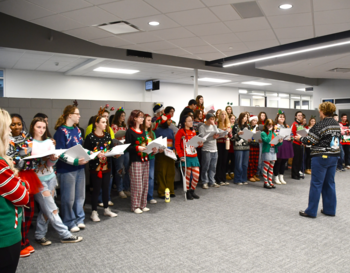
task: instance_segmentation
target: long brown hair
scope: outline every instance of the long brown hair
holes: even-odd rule
[[[243,113],[240,113],[237,124],[238,124],[239,128],[241,128],[242,124],[242,122],[243,118],[247,116],[246,112],[241,112]],[[243,127],[247,127],[248,117],[247,120],[243,125]]]
[[[107,118],[101,116],[97,116],[96,120],[92,123],[92,132],[94,132],[96,128],[96,123],[99,123],[102,118],[105,118],[106,120],[106,127],[105,132],[109,133],[110,135],[111,130],[109,125],[108,120]]]
[[[262,124],[261,117],[262,114],[265,114],[265,117],[264,124],[268,118],[266,112],[260,112],[258,115],[258,124]]]
[[[313,115],[309,120],[307,127],[308,125],[308,127],[311,126],[310,122],[311,124],[311,120],[315,120],[315,124],[316,123],[316,119]]]
[[[70,114],[74,114],[74,113],[77,108],[76,106],[72,105],[67,105],[63,111],[63,113],[58,119],[55,126],[55,130],[56,130],[61,126],[65,124],[66,124],[67,118],[68,118]],[[76,124],[72,125],[75,127],[76,127]]]
[[[199,116],[202,111],[202,115],[203,115],[203,111],[198,109],[196,111],[195,109],[194,117],[194,121],[197,117],[199,120]]]
[[[46,127],[45,133],[43,134],[42,139],[43,140],[49,139],[48,138],[48,129],[47,131],[48,125],[44,118],[40,117],[37,117],[33,119],[31,123],[29,131],[30,135],[34,138],[35,134],[34,131],[34,127],[37,122],[41,122],[45,123]]]
[[[202,95],[198,95],[196,98],[197,107],[203,108],[204,110],[204,99]],[[200,97],[201,98],[203,98],[203,103],[202,106],[199,102]]]
[[[276,125],[280,123],[278,123],[279,116],[283,115],[285,119],[283,123],[283,124],[287,129],[286,119],[286,115],[283,113],[280,114],[279,112],[276,117],[274,122],[275,122]]]
[[[144,120],[142,125],[141,126],[141,130],[144,130],[145,132],[147,131],[149,137],[153,140],[155,139],[154,136],[153,130],[152,129],[152,125],[148,128],[146,128],[146,119],[148,118],[152,118],[149,114],[145,114],[144,116]]]
[[[275,125],[272,119],[265,119],[265,123],[263,129],[263,130],[268,136],[269,132],[269,131],[267,127],[268,126],[272,124],[273,127]]]
[[[124,110],[122,109],[118,110],[116,112],[112,121],[112,124],[114,124],[118,126],[119,127],[126,127],[125,119],[123,122],[120,122],[120,117],[123,113],[126,114]]]
[[[144,115],[144,113],[140,110],[133,110],[130,115],[127,122],[129,128],[131,128],[135,127],[136,123],[134,119],[138,117],[139,117],[139,115],[145,116]]]

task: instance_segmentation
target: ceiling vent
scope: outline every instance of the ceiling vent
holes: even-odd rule
[[[131,33],[140,31],[137,27],[125,21],[117,21],[115,22],[107,23],[99,25],[97,27],[109,32],[117,35],[120,34]]]
[[[350,72],[350,68],[335,68],[328,71],[330,71],[330,72],[345,73],[346,73]]]
[[[231,5],[236,11],[240,16],[242,19],[259,17],[263,17],[264,15],[261,10],[256,1],[252,1],[248,2],[244,2],[232,4]]]

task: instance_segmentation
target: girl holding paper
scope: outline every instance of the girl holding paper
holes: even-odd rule
[[[90,218],[95,222],[99,222],[100,220],[97,211],[98,199],[100,191],[102,187],[102,198],[104,210],[104,216],[115,217],[118,215],[112,212],[108,207],[109,197],[110,177],[111,169],[112,165],[111,164],[112,158],[104,156],[106,152],[110,151],[112,145],[112,141],[111,136],[109,133],[107,121],[102,115],[104,109],[100,109],[99,113],[93,125],[93,129],[91,133],[85,138],[84,148],[88,149],[89,151],[98,152],[100,151],[96,159],[89,161],[90,176],[90,180],[93,187],[92,200],[91,199],[92,209],[92,213]]]
[[[262,150],[262,160],[264,165],[263,172],[264,184],[264,188],[270,189],[275,188],[275,187],[272,181],[273,172],[273,168],[276,160],[277,158],[278,146],[282,145],[283,139],[279,139],[278,143],[275,145],[269,143],[276,137],[276,133],[273,130],[274,126],[274,122],[270,119],[267,119],[264,126],[262,133],[261,131],[262,145],[263,149]]]
[[[226,180],[230,180],[234,178],[234,170],[235,164],[233,142],[232,137],[230,140],[230,147],[228,152],[227,161],[226,176]],[[236,117],[232,114],[230,114],[229,116],[231,131],[235,123]]]
[[[40,206],[40,210],[37,218],[35,236],[36,242],[44,246],[48,246],[52,243],[45,238],[48,229],[48,225],[50,222],[52,226],[59,235],[62,243],[74,243],[82,241],[83,237],[74,236],[63,223],[58,213],[58,209],[55,203],[54,197],[55,195],[55,189],[57,185],[57,179],[53,167],[59,158],[53,154],[47,157],[37,159],[37,167],[36,172],[43,186],[40,192],[33,196]],[[55,146],[51,139],[48,138],[47,124],[44,118],[38,117],[33,119],[30,126],[30,133],[33,137],[32,155],[39,155],[48,151],[55,151]]]
[[[256,174],[258,169],[259,157],[259,143],[261,143],[261,139],[257,140],[253,139],[250,143],[249,157],[248,176],[249,181],[252,182],[260,181],[259,177]],[[249,119],[250,124],[249,129],[252,131],[257,131],[258,129],[258,124],[257,126],[258,121],[258,117],[254,115],[252,115]]]

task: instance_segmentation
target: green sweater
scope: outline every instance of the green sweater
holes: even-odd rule
[[[271,142],[272,135],[273,134],[276,138],[276,134],[272,131],[270,131],[270,133],[267,135],[263,130],[261,133],[261,136],[263,143],[262,153],[269,153],[271,148],[270,142]],[[282,142],[279,143],[275,145],[274,144],[275,152],[276,153],[278,152],[278,148],[277,147],[282,145],[284,143]],[[273,133],[271,135],[271,132]]]

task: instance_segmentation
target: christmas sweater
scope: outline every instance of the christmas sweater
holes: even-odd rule
[[[134,129],[133,128],[129,128],[126,132],[125,139],[125,144],[132,144],[126,149],[130,154],[130,164],[133,162],[141,162],[148,161],[148,155],[145,153],[140,152],[139,149],[140,146],[145,147],[147,146],[147,140],[145,132],[141,130],[142,131],[138,132]]]
[[[158,127],[155,132],[155,134],[157,138],[161,136],[164,138],[165,137],[167,137],[167,148],[171,150],[174,150],[174,147],[175,139],[173,130],[169,128]]]
[[[53,161],[51,161],[49,157],[44,157],[46,158],[38,158],[37,161],[37,167],[35,171],[38,177],[41,181],[47,181],[56,175],[55,174],[53,168],[54,165],[56,164],[57,160]],[[51,150],[55,151],[55,147],[51,139],[48,139],[44,141],[40,141],[33,139],[32,151],[32,155],[37,155]]]
[[[177,133],[175,137],[175,148],[177,153],[180,158],[184,157],[186,153],[186,157],[197,157],[197,152],[195,148],[195,147],[186,145],[186,148],[184,152],[183,141],[183,136],[186,142],[187,142],[196,135],[196,134],[194,130],[180,129]]]
[[[85,135],[85,139],[91,132],[92,134],[93,124],[90,124],[86,129]],[[110,134],[112,139],[113,139],[115,138],[113,130],[110,126],[109,129],[110,127],[109,134]]]
[[[292,136],[296,136],[297,135],[297,131],[300,130],[304,129],[304,126],[299,122],[295,119],[295,120],[292,125],[291,128]],[[299,145],[301,145],[301,142],[296,140],[293,140],[293,143]]]
[[[240,126],[237,124],[235,125],[234,125],[232,129],[232,133],[233,137],[232,137],[234,141],[234,150],[250,150],[250,146],[248,141],[245,140],[238,135],[239,132],[244,130],[245,126]]]
[[[259,141],[256,140],[252,138],[252,141],[250,142],[250,146],[257,147],[259,147]],[[251,132],[252,131],[255,129],[257,132],[258,130],[258,125],[253,126],[249,125],[248,124],[248,128]]]
[[[339,156],[340,153],[339,144],[341,136],[341,130],[338,122],[331,118],[325,118],[321,121],[316,123],[310,130],[307,136],[300,139],[301,143],[308,145],[311,145],[311,156],[321,156],[325,155],[330,156]]]
[[[128,129],[125,127],[120,127],[115,124],[111,124],[113,125],[111,127],[115,135],[118,131],[125,131]],[[121,140],[125,139],[125,135],[124,137],[118,138],[115,139]]]
[[[68,149],[75,146],[79,144],[82,146],[83,140],[80,129],[77,127],[69,127],[65,125],[61,125],[54,134],[54,138],[56,142],[56,149]],[[84,165],[78,165],[79,158],[73,158],[63,153],[59,158],[59,160],[56,165],[57,173],[64,173],[77,171],[84,168]]]
[[[342,132],[341,143],[343,145],[350,145],[350,139],[349,135],[350,131],[346,130],[349,129],[349,124],[347,123],[339,123],[339,124],[341,127],[343,134]]]

